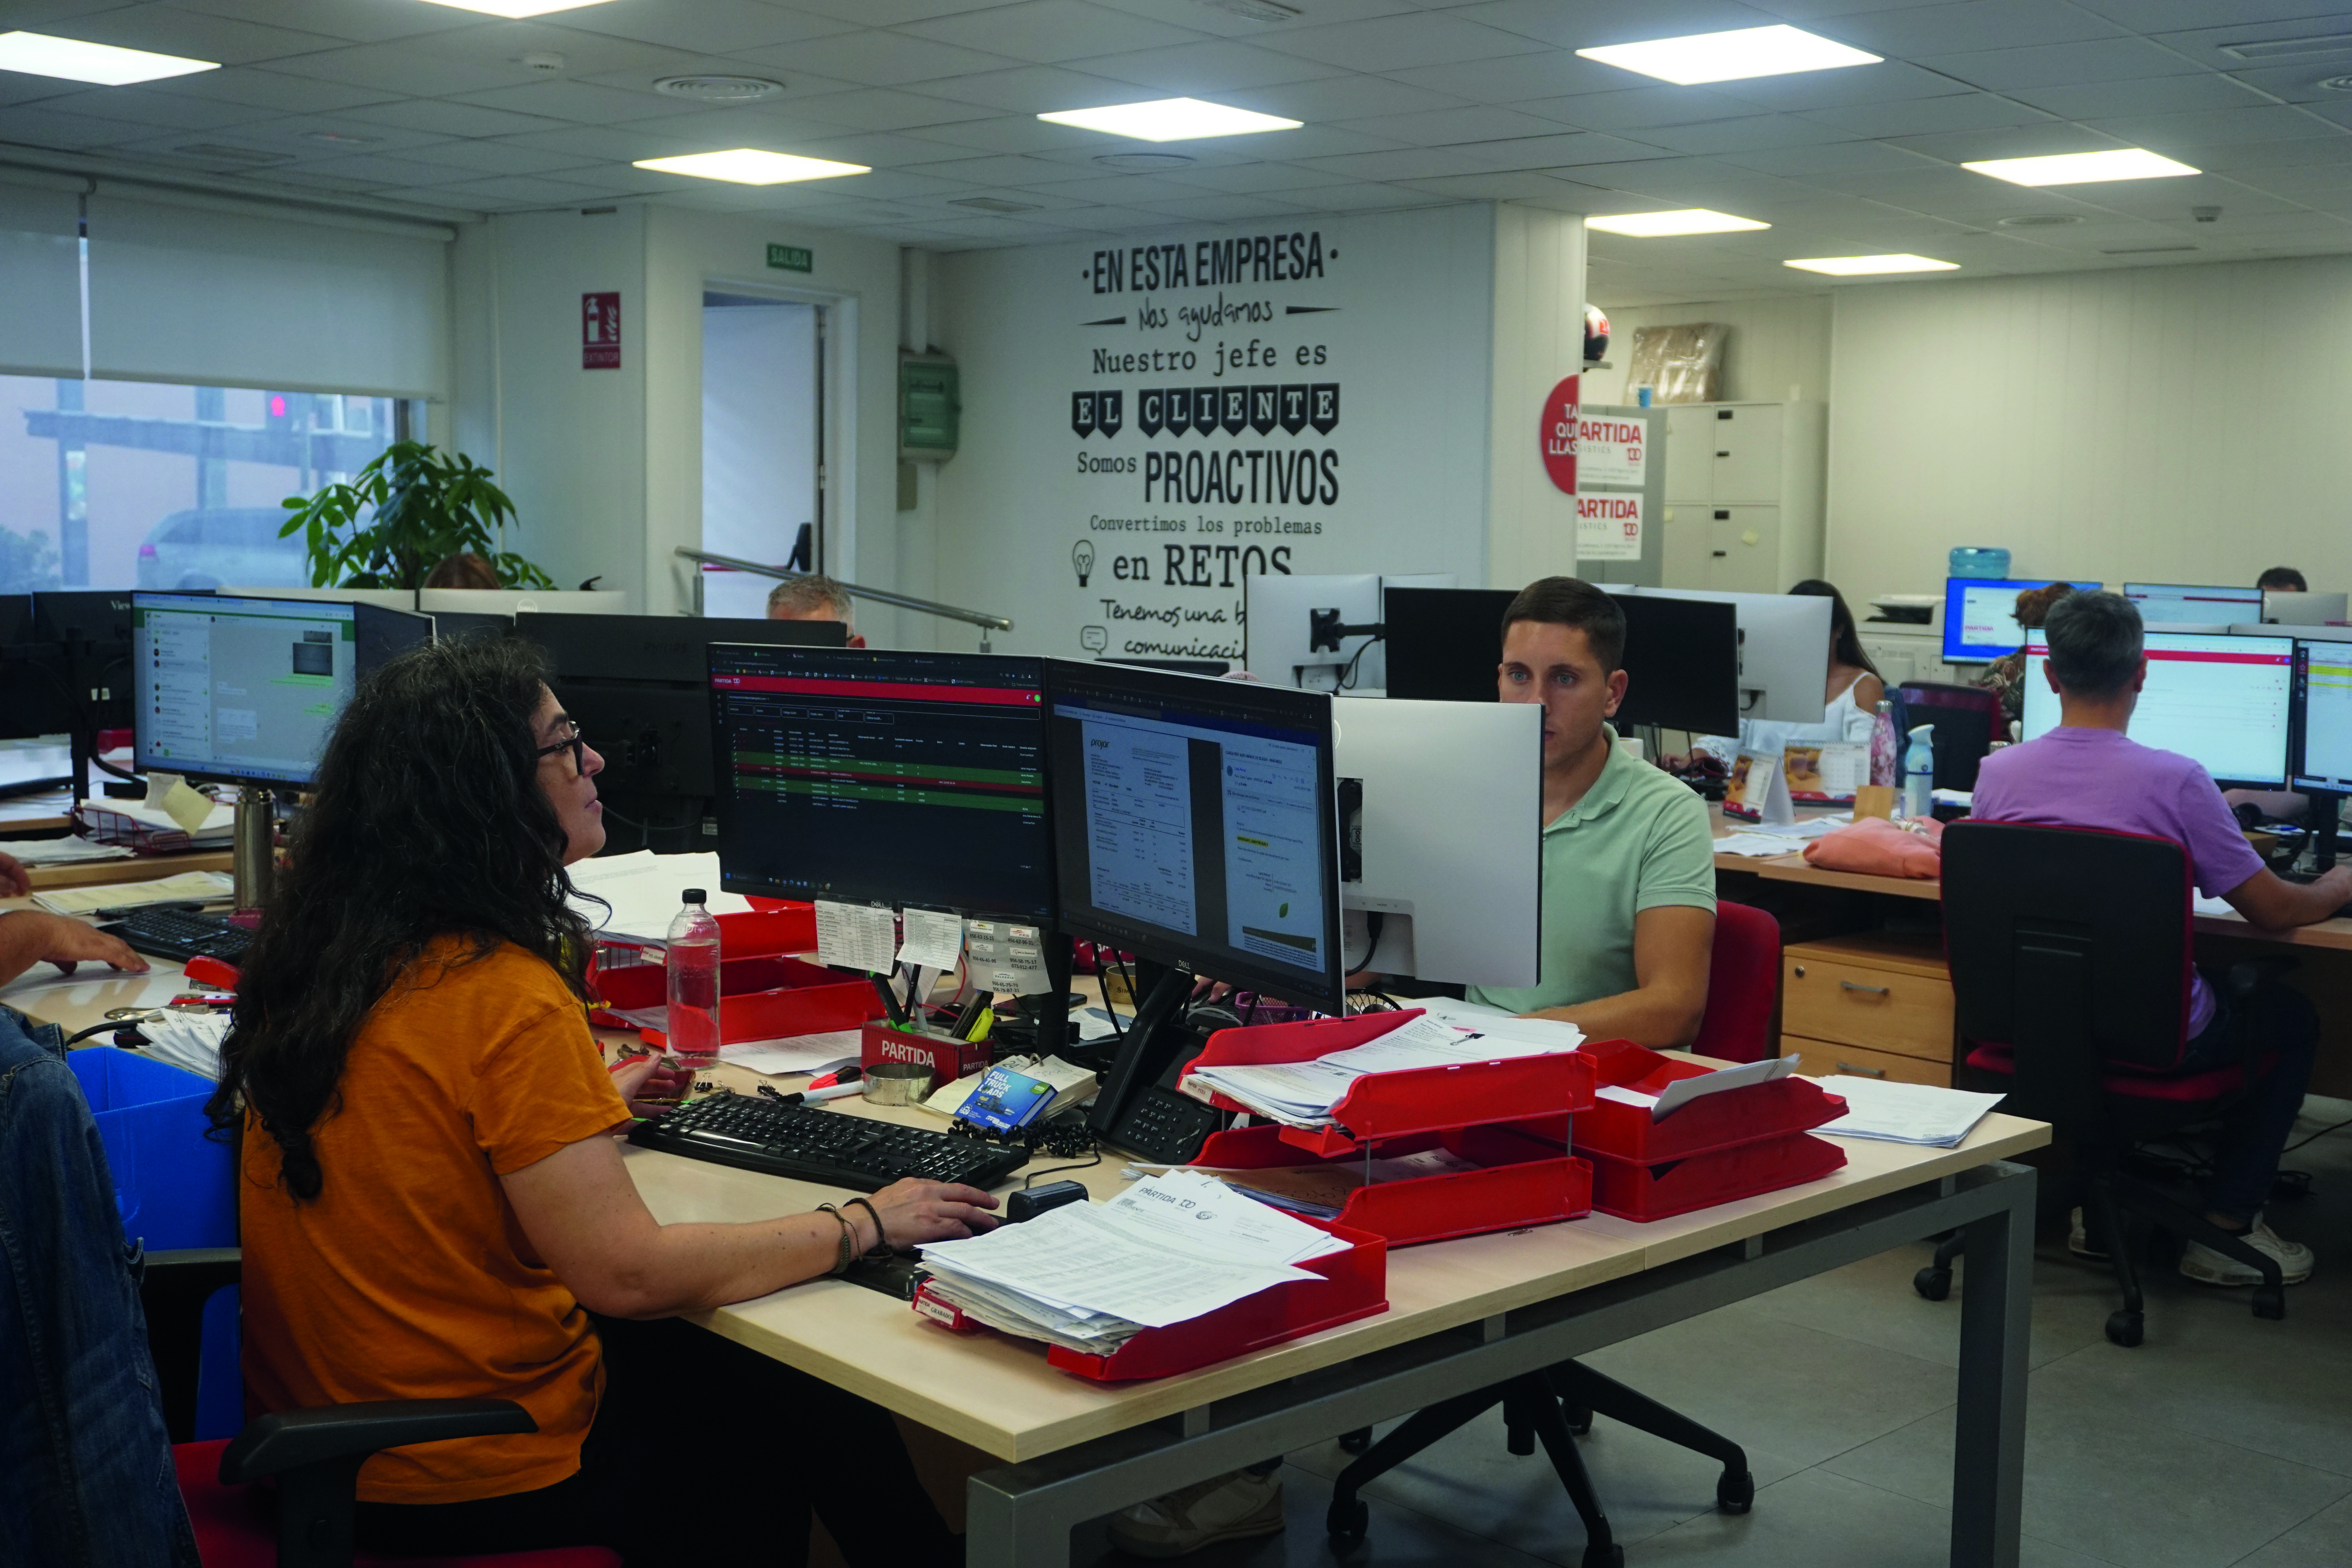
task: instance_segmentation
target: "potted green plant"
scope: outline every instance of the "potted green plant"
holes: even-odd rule
[[[461,453],[446,456],[428,444],[405,440],[390,446],[347,483],[329,485],[310,497],[289,497],[283,503],[291,515],[280,531],[280,538],[303,531],[313,587],[418,588],[438,563],[462,552],[486,558],[504,588],[553,589],[554,582],[541,568],[520,555],[497,548],[501,530],[516,517],[511,500],[491,481],[491,472]]]

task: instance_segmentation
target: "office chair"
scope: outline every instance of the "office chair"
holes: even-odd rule
[[[2110,1342],[2127,1348],[2142,1342],[2144,1298],[2123,1219],[2131,1215],[2175,1237],[2190,1237],[2263,1273],[2252,1302],[2257,1318],[2284,1316],[2284,1283],[2278,1264],[2125,1167],[2134,1143],[2176,1132],[2228,1105],[2263,1065],[2251,1030],[2242,1061],[2208,1073],[2177,1074],[2188,1040],[2192,953],[2190,865],[2185,848],[2171,840],[2102,831],[1959,821],[1948,826],[1942,837],[1942,910],[1958,1025],[1971,1067],[2008,1079],[2006,1111],[2052,1123],[2056,1138],[2072,1144],[2089,1234],[2105,1241],[2124,1303],[2105,1324]],[[1914,1284],[1930,1300],[1947,1296],[1958,1238],[1945,1241]],[[2226,980],[2233,997],[2245,997],[2280,964],[2233,964]]]
[[[1572,1439],[1589,1431],[1598,1414],[1717,1459],[1724,1467],[1717,1486],[1717,1504],[1724,1512],[1745,1513],[1753,1506],[1754,1481],[1740,1446],[1640,1393],[1572,1360],[1421,1410],[1374,1445],[1367,1429],[1341,1437],[1342,1450],[1360,1455],[1337,1479],[1326,1523],[1335,1551],[1346,1551],[1363,1542],[1370,1510],[1357,1494],[1368,1483],[1498,1404],[1503,1406],[1508,1452],[1526,1457],[1541,1441],[1587,1531],[1583,1568],[1617,1568],[1624,1560]],[[1735,1061],[1756,1061],[1767,1055],[1782,948],[1778,921],[1763,910],[1730,902],[1718,902],[1707,1007],[1692,1051]]]
[[[499,1399],[447,1399],[383,1402],[274,1413],[255,1418],[233,1439],[192,1443],[204,1304],[214,1291],[238,1283],[241,1259],[237,1248],[203,1248],[147,1254],[141,1292],[175,1469],[205,1568],[622,1568],[619,1554],[601,1547],[577,1547],[441,1558],[384,1557],[353,1552],[357,1472],[368,1458],[383,1449],[446,1439],[533,1431],[536,1424],[520,1405]]]
[[[2007,731],[1998,695],[1981,688],[1912,681],[1895,689],[1895,720],[1901,735],[1923,722],[1934,727],[1935,770],[1933,788],[1972,792],[1976,785],[1978,771],[1994,739],[2006,739]],[[1906,743],[1898,737],[1898,748]]]

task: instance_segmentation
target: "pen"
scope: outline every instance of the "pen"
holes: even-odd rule
[[[869,979],[882,1000],[888,1016],[895,1026],[903,1028],[908,1021],[908,1013],[902,1005],[890,984],[881,975],[869,973]]]
[[[850,1082],[791,1093],[779,1094],[772,1097],[780,1103],[788,1106],[819,1103],[861,1093],[866,1086],[861,1082]]]

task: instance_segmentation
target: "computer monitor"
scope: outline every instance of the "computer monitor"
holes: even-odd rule
[[[367,604],[381,608],[417,613],[417,590],[404,588],[310,587],[257,584],[226,584],[213,591],[225,596],[331,603]]]
[[[363,604],[233,597],[190,594],[138,593],[131,595],[134,758],[140,771],[161,770],[207,781],[283,786],[308,785],[336,720],[352,697],[359,676],[430,637],[426,618]]]
[[[1045,923],[1054,914],[1053,840],[1046,815],[1045,660],[1003,656],[718,643],[709,645],[707,673],[722,886],[731,891],[792,899],[911,904]]]
[[[1050,673],[1049,763],[1060,923],[1069,932],[1303,1005],[1338,1014],[1346,1005],[1340,947],[1332,700],[1326,693],[1056,660]]]
[[[1219,677],[1227,673],[1232,667],[1229,661],[1223,659],[1140,658],[1102,658],[1097,662],[1115,664],[1129,668],[1156,669],[1197,676]]]
[[[2262,617],[2263,590],[2248,587],[2126,583],[2122,586],[2123,595],[2139,609],[2144,624],[2176,623],[2195,625],[2228,624]]]
[[[1343,813],[1342,895],[1344,965],[1439,982],[1519,987],[1538,983],[1540,955],[1542,710],[1533,703],[1421,701],[1348,699],[1335,704],[1336,759]]]
[[[2296,742],[2291,777],[2294,790],[2335,794],[2352,794],[2352,644],[2338,640],[2297,638],[2295,642],[2294,689]]]
[[[1730,733],[1739,719],[1738,608],[1735,605],[1620,590],[1612,593],[1628,623],[1622,666],[1629,675],[1627,693],[1614,721],[1620,729],[1646,724],[1707,733]],[[1388,696],[1416,700],[1495,702],[1504,618],[1516,590],[1391,588],[1384,593]]]
[[[2150,633],[2143,637],[2149,669],[2127,732],[2137,742],[2192,757],[2223,787],[2282,789],[2288,776],[2295,642],[2290,637]],[[2022,734],[2030,741],[2058,726],[2062,704],[2044,676],[2048,646],[2045,635],[2036,629],[2026,643]]]
[[[0,597],[0,739],[27,739],[74,732],[79,721],[79,706],[75,700],[72,670],[64,647],[36,636],[31,595],[21,593]]]
[[[2025,638],[2014,616],[2016,597],[2024,591],[2048,586],[2053,580],[2011,580],[1948,577],[1944,626],[1943,658],[1946,663],[1988,663],[2019,650]],[[2095,582],[2073,584],[2078,589],[2094,589],[2102,585]]]
[[[706,648],[711,643],[840,647],[847,633],[840,622],[531,612],[515,615],[514,632],[537,643],[549,656],[556,694],[606,763],[599,791],[619,802],[620,812],[652,828],[662,826],[695,842],[704,804],[714,792]]]
[[[2342,593],[2303,593],[2263,591],[2260,620],[2266,624],[2318,626],[2343,623],[2347,618],[2347,594]]]
[[[1455,574],[1289,575],[1253,574],[1244,578],[1246,668],[1265,682],[1318,689],[1381,690],[1387,680],[1386,650],[1381,637],[1385,591],[1390,588],[1454,588],[1459,580]],[[1356,629],[1344,636],[1319,636],[1317,619]]]
[[[1824,721],[1832,603],[1827,596],[1619,586],[1610,589],[1623,604],[1631,600],[1669,599],[1732,605],[1735,611],[1738,648],[1737,679],[1738,718],[1808,724]]]
[[[443,611],[430,614],[436,641],[453,641],[478,636],[503,637],[511,634],[514,628],[513,616],[502,614],[479,614]]]
[[[462,614],[514,616],[526,613],[622,616],[628,614],[627,594],[622,590],[444,589],[425,588],[417,590],[415,608],[426,614],[456,613]]]

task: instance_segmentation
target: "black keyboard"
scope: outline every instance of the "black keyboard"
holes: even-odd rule
[[[225,917],[173,909],[157,908],[134,910],[123,919],[99,926],[100,931],[118,937],[135,951],[184,963],[194,957],[210,956],[234,964],[240,961],[253,942],[254,932]]]
[[[1025,1150],[817,1108],[786,1106],[730,1092],[683,1104],[660,1121],[641,1121],[633,1128],[629,1140],[639,1146],[772,1174],[870,1192],[904,1178],[961,1183],[986,1190],[1028,1162]]]

